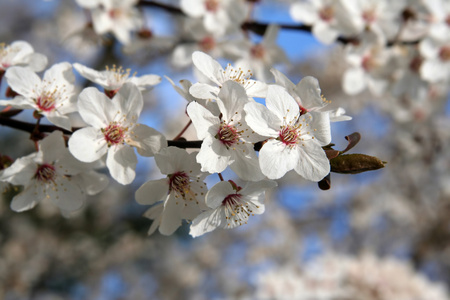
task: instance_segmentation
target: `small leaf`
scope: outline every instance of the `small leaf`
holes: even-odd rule
[[[347,136],[345,136],[345,138],[349,143],[345,149],[346,150],[341,151],[341,153],[344,153],[350,150],[351,149],[360,141],[361,137],[360,133],[356,132],[353,133]]]
[[[356,174],[368,171],[376,170],[384,167],[386,163],[375,157],[363,154],[347,154],[345,155],[341,155],[330,160],[331,170],[333,172],[344,174]]]

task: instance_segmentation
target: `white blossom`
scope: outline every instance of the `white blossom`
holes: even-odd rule
[[[192,58],[194,64],[197,69],[214,84],[202,83],[196,83],[190,88],[189,92],[195,97],[203,99],[214,99],[218,94],[223,84],[229,80],[236,82],[243,86],[249,98],[250,97],[265,97],[267,93],[267,85],[262,82],[250,79],[253,74],[252,74],[250,70],[245,71],[239,68],[235,69],[229,64],[224,70],[218,62],[205,53],[197,51],[193,53]]]
[[[18,66],[27,67],[34,71],[38,72],[43,70],[47,64],[47,57],[44,55],[39,53],[35,53],[33,47],[28,43],[24,41],[15,41],[9,45],[3,44],[5,43],[0,44],[0,79],[2,74],[10,67],[14,66]]]
[[[206,205],[210,208],[193,220],[190,229],[190,236],[197,237],[218,228],[228,229],[234,228],[247,223],[250,216],[263,213],[265,209],[264,202],[265,190],[278,186],[276,181],[264,180],[256,182],[248,182],[243,188],[238,186],[233,181],[222,181],[213,186],[206,195]]]
[[[143,24],[143,19],[136,6],[138,0],[95,0],[91,1],[87,0],[77,0],[78,4],[83,7],[91,10],[93,26],[96,33],[102,35],[110,32],[114,34],[119,41],[124,44],[130,43],[131,39],[131,32],[141,28]]]
[[[256,79],[266,82],[270,80],[272,76],[271,77],[270,69],[276,64],[288,64],[289,61],[284,51],[277,43],[277,39],[279,30],[279,26],[271,24],[266,30],[261,43],[253,44],[249,42],[245,45],[247,48],[242,58],[238,59],[235,63],[236,66],[245,70],[249,69],[253,71]]]
[[[168,175],[164,179],[148,181],[141,186],[136,192],[136,200],[139,204],[146,205],[152,205],[162,200],[164,205],[150,208],[147,213],[149,218],[155,220],[151,227],[149,234],[153,233],[158,227],[161,234],[170,235],[180,226],[183,219],[188,220],[192,220],[200,213],[202,209],[206,208],[204,199],[207,191],[206,185],[203,181],[208,174],[200,171],[200,166],[195,160],[196,153],[192,153],[188,154],[185,150],[174,147],[169,147],[163,149],[155,155],[155,161],[162,174]]]
[[[104,88],[107,95],[111,97],[127,82],[131,82],[137,86],[141,92],[148,91],[161,82],[161,77],[157,75],[152,74],[140,76],[131,75],[131,70],[120,67],[113,66],[112,68],[106,67],[106,69],[102,71],[97,71],[88,67],[82,65],[76,62],[73,66],[82,76],[91,81],[98,84]]]
[[[139,154],[145,156],[152,156],[167,145],[166,139],[157,130],[142,124],[138,124],[137,120],[143,107],[143,101],[142,96],[137,87],[131,83],[126,83],[111,100],[95,88],[87,88],[79,95],[78,107],[80,115],[89,126],[75,131],[69,141],[69,150],[76,158],[84,162],[93,162],[101,158],[107,153],[106,164],[113,178],[122,184],[129,184],[134,180],[137,157],[132,147],[136,147]]]
[[[11,100],[0,100],[0,105],[11,105],[12,107],[24,109],[34,109],[40,114],[47,117],[49,121],[58,126],[71,131],[71,123],[67,114],[76,111],[75,77],[73,73],[71,64],[67,62],[62,62],[53,66],[45,72],[42,80],[32,71],[28,68],[22,67],[12,67],[7,70],[5,77],[10,87],[20,95]]]
[[[219,36],[231,31],[236,31],[247,16],[249,9],[248,4],[242,0],[181,0],[180,5],[184,13],[191,17],[198,18],[203,18],[203,24],[207,30]]]
[[[99,174],[92,170],[93,165],[80,162],[73,157],[67,149],[61,131],[56,131],[51,134],[39,142],[39,151],[18,159],[9,167],[0,173],[0,181],[5,181],[15,185],[23,186],[23,190],[13,198],[11,205],[11,209],[18,212],[24,211],[32,208],[39,202],[45,199],[49,200],[63,211],[69,212],[80,209],[85,202],[86,194],[93,195],[98,193],[104,189],[108,183],[106,176]]]
[[[229,81],[224,83],[218,96],[217,101],[221,114],[220,116],[215,116],[208,110],[196,102],[191,102],[187,108],[187,112],[193,123],[196,129],[198,137],[203,140],[200,151],[197,156],[197,161],[202,165],[202,171],[213,173],[224,171],[228,165],[241,179],[248,181],[257,181],[263,179],[258,162],[258,158],[253,148],[253,143],[260,141],[261,137],[255,134],[247,125],[245,119],[244,105],[250,102],[243,87],[233,81]]]
[[[330,102],[322,95],[318,80],[311,76],[306,76],[296,85],[291,81],[282,73],[275,69],[271,69],[277,84],[284,87],[287,91],[296,101],[299,106],[301,115],[310,111],[325,112],[329,113],[330,118],[330,122],[345,121],[353,119],[345,115],[345,111],[342,107],[334,110],[327,110],[325,109]]]
[[[267,106],[254,102],[247,103],[244,108],[246,115],[246,120],[249,125],[256,133],[269,138],[259,152],[259,161],[262,173],[271,179],[281,178],[287,172],[293,169],[307,180],[319,181],[330,172],[330,163],[321,147],[330,143],[331,139],[329,117],[327,113],[311,112],[302,115],[297,103],[282,86],[269,86],[266,101]]]

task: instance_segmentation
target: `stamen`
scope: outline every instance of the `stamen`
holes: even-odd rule
[[[54,166],[50,164],[41,164],[43,165],[39,165],[35,175],[34,177],[39,181],[45,183],[54,182],[55,176],[56,176],[56,172]]]

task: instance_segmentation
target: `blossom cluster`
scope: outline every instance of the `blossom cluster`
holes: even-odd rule
[[[330,164],[323,147],[331,142],[330,122],[351,119],[328,109],[316,78],[306,77],[296,85],[278,70],[272,69],[277,83],[271,84],[251,79],[252,73],[229,65],[225,69],[209,55],[198,51],[193,53],[193,61],[196,68],[207,80],[178,87],[171,81],[174,86],[189,102],[186,110],[201,142],[199,153],[169,146],[166,138],[158,131],[138,121],[144,103],[143,94],[161,81],[159,76],[150,74],[139,77],[120,67],[115,66],[98,71],[77,63],[62,62],[49,67],[41,79],[25,61],[20,67],[10,63],[4,76],[14,98],[10,100],[0,100],[0,105],[20,109],[33,109],[38,131],[40,120],[44,117],[59,128],[37,143],[37,152],[16,160],[11,166],[0,172],[0,181],[24,187],[13,199],[11,208],[17,212],[33,208],[40,200],[49,199],[67,214],[84,206],[85,194],[97,193],[105,188],[105,177],[94,170],[106,166],[112,178],[121,184],[130,184],[135,180],[137,159],[134,147],[140,156],[155,157],[156,164],[165,178],[146,182],[136,192],[137,203],[153,206],[144,215],[153,220],[149,234],[159,228],[160,233],[170,235],[181,225],[183,220],[192,221],[190,234],[195,237],[218,228],[232,228],[247,223],[250,216],[264,212],[264,191],[278,185],[273,180],[282,178],[289,171],[293,170],[307,180],[319,181],[330,173]],[[102,87],[104,92],[95,87],[87,87],[78,94],[73,69],[81,75]],[[208,175],[218,173],[221,181],[208,190],[204,180]],[[221,173],[230,167],[240,181],[224,180]],[[76,114],[85,122],[83,128],[72,128]],[[265,105],[257,102],[254,98],[265,99]],[[30,46],[24,42],[15,42],[20,45]],[[68,141],[66,146],[62,129]],[[41,65],[47,62],[41,57]]]
[[[368,253],[359,256],[353,257],[330,253],[323,255],[308,263],[303,268],[296,268],[292,266],[285,266],[281,268],[260,273],[257,280],[257,285],[255,293],[256,298],[261,299],[335,300],[342,299],[379,300],[398,299],[417,299],[444,300],[449,299],[444,285],[432,282],[424,276],[415,272],[409,264],[398,259],[390,258],[380,258]]]

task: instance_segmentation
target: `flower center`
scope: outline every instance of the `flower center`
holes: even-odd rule
[[[263,46],[259,44],[257,44],[252,47],[250,51],[251,52],[251,56],[258,59],[263,59],[265,55],[265,50]]]
[[[111,69],[107,66],[105,67],[107,75],[108,86],[110,86],[111,90],[118,90],[129,77],[130,75],[131,69],[123,69],[122,66],[116,67],[116,65],[113,65]]]
[[[117,8],[115,9],[111,9],[108,13],[110,17],[110,18],[115,19],[119,18],[124,14],[122,10]]]
[[[364,70],[369,71],[373,69],[377,66],[376,60],[370,55],[367,55],[363,57],[362,62],[361,64]]]
[[[50,164],[41,164],[43,165],[39,165],[35,175],[35,178],[39,181],[45,183],[53,182],[55,178],[56,174],[56,172],[54,166]]]
[[[205,6],[207,11],[214,12],[216,12],[219,6],[219,1],[217,0],[208,0],[206,1],[205,2]]]
[[[419,72],[422,62],[422,58],[419,56],[415,56],[411,61],[409,66],[412,71],[416,73],[420,73]]]
[[[449,45],[445,45],[447,46],[442,47],[439,52],[439,56],[442,61],[449,61],[450,59],[450,47]]]
[[[36,103],[36,104],[40,111],[43,111],[48,112],[54,110],[56,105],[56,97],[55,92],[56,94],[56,89],[52,92],[46,92],[42,93],[42,95],[37,98]]]
[[[446,18],[446,20],[445,21],[448,26],[450,26],[450,13]]]
[[[186,193],[189,192],[190,188],[190,179],[188,175],[186,173],[182,172],[176,172],[176,173],[168,175],[169,179],[169,189],[170,191],[174,191],[180,195],[184,198],[185,198]]]
[[[372,23],[376,20],[376,16],[375,11],[374,9],[370,9],[363,12],[362,17],[366,23]]]
[[[330,6],[324,6],[319,12],[319,14],[320,18],[326,22],[330,22],[333,19],[334,15],[334,11],[332,7]]]
[[[233,126],[225,124],[222,124],[215,138],[218,139],[228,148],[232,146],[238,142],[240,138],[240,135],[236,128]]]
[[[116,122],[111,122],[109,126],[105,128],[102,128],[101,130],[107,143],[108,147],[111,147],[112,145],[123,144],[125,139],[128,128],[125,128]]]
[[[250,69],[246,72],[244,72],[241,68],[237,69],[234,69],[229,63],[223,72],[224,76],[224,82],[228,80],[232,80],[238,83],[244,87],[245,89],[249,88],[250,85],[255,83],[251,80],[251,76],[252,78],[253,74]]]
[[[297,144],[299,137],[297,127],[292,126],[288,125],[289,126],[284,126],[279,133],[279,138],[277,138],[287,146],[292,146]]]
[[[230,227],[239,226],[247,223],[248,219],[250,215],[254,215],[253,213],[254,209],[259,207],[255,205],[251,202],[245,202],[241,201],[242,195],[237,193],[235,194],[231,194],[226,196],[222,202],[222,206],[226,209],[224,210],[225,216],[228,222],[227,226]]]
[[[208,36],[204,38],[199,42],[200,49],[201,48],[204,52],[208,52],[215,48],[215,41],[213,37],[209,36]]]

